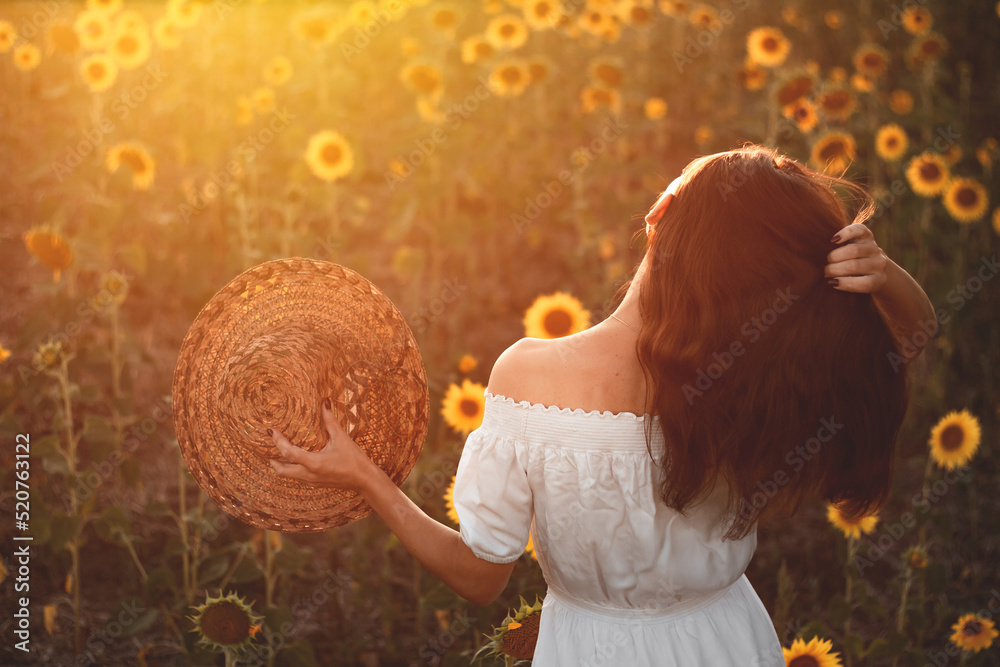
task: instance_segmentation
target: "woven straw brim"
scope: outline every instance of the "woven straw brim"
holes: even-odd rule
[[[403,482],[418,458],[427,430],[429,404],[425,371],[417,345],[402,315],[378,288],[353,271],[333,263],[296,257],[266,262],[239,275],[210,299],[195,319],[183,341],[173,379],[172,394],[175,430],[183,456],[196,482],[223,510],[251,525],[283,532],[314,532],[349,523],[372,512],[362,496],[350,491],[313,485],[277,476],[268,459],[282,459],[267,433],[268,427],[282,432],[292,444],[316,452],[330,440],[322,421],[321,401],[330,398],[341,423],[353,439],[398,486]]]

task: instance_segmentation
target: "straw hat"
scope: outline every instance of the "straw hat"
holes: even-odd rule
[[[211,298],[196,317],[181,345],[172,385],[173,415],[177,439],[186,462],[197,483],[223,510],[252,525],[285,532],[313,532],[348,523],[371,513],[371,507],[356,493],[277,476],[268,459],[282,459],[267,433],[268,427],[280,430],[292,443],[312,452],[325,446],[329,437],[322,423],[321,401],[328,396],[348,433],[398,486],[404,481],[420,453],[427,430],[429,405],[426,376],[418,347],[402,315],[377,287],[350,269],[328,262],[295,257],[266,262],[243,272]]]

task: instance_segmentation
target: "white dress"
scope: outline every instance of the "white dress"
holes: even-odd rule
[[[756,528],[742,541],[722,541],[726,494],[720,487],[684,517],[659,501],[653,482],[655,467],[647,451],[644,430],[647,419],[630,413],[590,412],[520,402],[487,392],[483,425],[469,435],[458,466],[454,495],[462,539],[480,559],[507,564],[523,555],[530,531],[547,587],[533,662],[534,667],[570,666],[685,667],[785,667],[780,644],[768,614],[744,573],[756,547]],[[653,454],[662,461],[663,437],[655,417],[653,421]]]

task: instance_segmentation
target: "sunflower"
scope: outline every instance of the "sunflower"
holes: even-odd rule
[[[490,73],[489,84],[494,93],[506,97],[516,97],[523,93],[531,79],[530,71],[525,61],[509,59],[497,64]]]
[[[818,122],[818,116],[814,105],[806,99],[800,99],[783,108],[782,113],[784,117],[793,120],[801,132],[807,133],[812,131],[816,126]]]
[[[998,149],[998,141],[993,137],[987,137],[975,151],[976,158],[984,169],[988,169],[992,167],[993,161]],[[952,144],[951,148],[957,147],[957,144]]]
[[[622,85],[624,77],[623,69],[621,61],[611,58],[600,58],[591,62],[588,67],[588,73],[593,85],[608,90],[619,90]]]
[[[810,156],[810,161],[815,168],[833,173],[840,173],[846,170],[855,157],[856,151],[856,145],[854,137],[847,133],[834,131],[826,133],[813,144]]]
[[[167,15],[174,19],[179,27],[185,29],[193,27],[198,21],[200,17],[202,9],[202,4],[188,0],[169,0],[167,7]]]
[[[553,0],[530,0],[524,4],[523,9],[525,21],[532,29],[539,30],[543,30],[553,28],[558,25],[561,14],[561,4]]]
[[[767,79],[767,71],[754,63],[750,62],[740,69],[737,75],[740,82],[747,90],[753,91],[760,90],[766,85]]]
[[[596,8],[588,8],[580,14],[577,21],[579,28],[588,33],[593,35],[602,36],[616,25],[615,20],[612,16],[603,12]]]
[[[843,26],[844,20],[844,15],[838,11],[827,11],[824,15],[824,22],[828,28],[835,30],[839,29]]]
[[[336,27],[332,20],[326,15],[318,14],[313,14],[301,15],[296,19],[294,24],[295,30],[299,37],[308,42],[312,43],[314,47],[329,43],[334,39],[336,31]]]
[[[4,53],[11,50],[17,38],[17,32],[15,27],[11,22],[4,20],[0,20],[0,53]]]
[[[529,532],[529,538],[525,548],[525,553],[537,562],[538,559],[535,547],[533,543],[533,538]]]
[[[550,295],[543,295],[538,297],[527,310],[524,317],[525,336],[530,337],[550,339],[562,337],[585,330],[590,326],[590,312],[584,309],[580,301],[574,297],[564,292],[557,292]]]
[[[260,628],[263,618],[254,614],[251,606],[233,592],[222,597],[221,592],[218,598],[212,598],[209,594],[203,604],[194,608],[195,614],[189,618],[195,626],[191,631],[198,634],[198,643],[214,651],[222,651],[228,654],[239,656],[246,654],[252,645],[252,638]]]
[[[123,163],[132,169],[133,176],[133,187],[137,190],[147,190],[153,182],[155,170],[155,163],[145,147],[136,142],[123,142],[108,149],[106,164],[109,171],[114,174]]]
[[[73,259],[73,254],[66,239],[60,233],[43,228],[26,231],[22,236],[27,250],[48,268],[53,270],[53,281],[58,283],[62,269],[70,265]]]
[[[93,10],[106,12],[110,14],[117,12],[122,6],[124,0],[86,0],[86,8],[89,10]]]
[[[785,77],[779,82],[776,94],[776,100],[778,104],[782,108],[800,99],[807,97],[811,95],[815,86],[815,78],[812,74],[798,72]]]
[[[847,71],[845,68],[837,66],[830,69],[828,76],[828,80],[833,83],[841,83],[847,80]]]
[[[482,423],[485,407],[485,387],[481,384],[464,379],[461,385],[450,384],[443,399],[441,412],[446,423],[464,436],[479,428]]]
[[[982,218],[988,210],[988,195],[982,184],[975,180],[967,178],[954,178],[949,183],[944,191],[943,202],[946,209],[955,220],[962,223],[969,223],[974,222]]]
[[[291,78],[293,71],[293,66],[291,60],[285,56],[276,56],[266,65],[263,71],[263,78],[269,85],[277,87],[285,84]]]
[[[893,123],[889,123],[879,128],[876,133],[875,142],[876,153],[884,160],[889,161],[896,161],[902,158],[906,153],[908,146],[908,139],[905,130],[897,124]]]
[[[956,144],[952,144],[940,155],[946,164],[950,167],[954,165],[961,160],[963,153],[961,147]]]
[[[400,51],[405,59],[410,59],[420,55],[422,52],[422,47],[419,41],[410,37],[403,37],[400,41]]]
[[[443,496],[445,503],[446,511],[446,515],[455,525],[460,525],[459,518],[454,503],[454,489],[456,480],[456,476],[452,476],[451,481],[446,491]]]
[[[992,226],[996,234],[1000,235],[1000,206],[994,210],[992,217]]]
[[[832,640],[821,640],[816,636],[807,643],[802,639],[795,639],[790,648],[782,648],[783,655],[785,660],[786,667],[841,667],[842,663],[839,658],[839,653],[832,653]]]
[[[964,614],[952,627],[953,633],[950,638],[953,643],[964,651],[977,653],[982,650],[990,647],[999,634],[991,620],[974,614]]]
[[[492,45],[480,36],[474,35],[463,40],[461,44],[461,58],[463,63],[470,64],[493,57],[495,50]]]
[[[852,88],[857,91],[866,93],[871,92],[875,89],[875,84],[872,79],[864,75],[857,73],[851,76],[850,83]]]
[[[1,343],[0,346],[0,364],[11,356],[12,352],[4,347]],[[2,569],[2,566],[0,566],[0,581],[1,583],[6,573],[6,570]]]
[[[51,338],[46,342],[40,344],[34,353],[32,359],[32,364],[35,369],[39,371],[44,371],[59,365],[65,355],[62,342]]]
[[[272,112],[275,108],[275,95],[273,89],[263,86],[255,89],[251,96],[254,109],[257,113],[263,115]]]
[[[462,14],[454,5],[440,5],[431,12],[429,20],[431,27],[450,37],[454,36],[456,30],[462,19]]]
[[[64,23],[54,23],[48,27],[46,35],[47,48],[49,53],[58,52],[72,55],[77,53],[80,49],[80,39],[71,25]]]
[[[443,78],[439,69],[430,63],[419,62],[410,64],[403,68],[400,75],[402,82],[414,93],[423,97],[439,98],[443,90]]]
[[[178,48],[182,42],[180,29],[176,22],[170,17],[165,15],[154,22],[152,30],[154,40],[159,48],[165,50],[170,50]]]
[[[925,152],[909,160],[905,173],[912,189],[919,195],[926,197],[933,197],[939,195],[945,188],[950,178],[949,169],[940,155],[930,152]]]
[[[628,2],[624,2],[619,5],[617,15],[621,21],[627,24],[637,26],[643,26],[651,23],[654,17],[652,6],[652,0],[631,0]]]
[[[666,115],[668,108],[668,104],[663,98],[657,97],[649,97],[644,104],[644,113],[647,118],[651,120],[657,120],[662,118]]]
[[[711,126],[702,124],[695,128],[694,137],[694,142],[699,146],[703,146],[711,142],[715,137],[715,133]]]
[[[584,112],[591,113],[602,107],[606,107],[616,114],[620,112],[621,106],[621,98],[620,93],[616,90],[609,90],[588,85],[581,90],[581,104]]]
[[[117,30],[112,38],[109,50],[121,68],[127,70],[134,70],[146,62],[151,52],[151,43],[147,29],[139,30]]]
[[[473,356],[469,354],[464,354],[457,364],[459,372],[468,375],[477,367],[478,363],[477,359]]]
[[[914,104],[914,99],[911,92],[901,89],[897,89],[890,92],[888,102],[890,109],[898,115],[906,115],[911,112]]]
[[[23,43],[14,50],[13,56],[14,62],[18,69],[25,72],[35,69],[41,61],[41,52],[34,44],[28,43]]]
[[[126,10],[118,15],[114,21],[114,30],[118,31],[127,30],[148,30],[148,23],[143,15],[135,10]]]
[[[903,10],[902,17],[903,28],[909,33],[913,35],[922,35],[928,32],[933,24],[933,17],[929,11],[920,7],[911,6]]]
[[[797,8],[788,6],[782,9],[781,14],[782,19],[792,27],[801,28],[803,23],[801,14]]]
[[[928,563],[928,556],[925,549],[919,545],[913,545],[904,553],[904,561],[911,570],[917,570],[925,568]]]
[[[948,42],[943,36],[935,32],[931,32],[916,38],[907,51],[907,60],[914,66],[919,66],[937,59],[944,55],[948,49]]]
[[[375,4],[372,0],[357,0],[350,5],[347,11],[347,19],[349,23],[359,26],[363,26],[375,20],[377,15],[377,8]]]
[[[117,77],[118,71],[118,66],[116,62],[105,54],[94,54],[81,61],[81,72],[85,81],[93,92],[100,92],[106,90],[113,84]]]
[[[789,41],[778,28],[765,26],[755,29],[749,33],[746,44],[748,54],[754,62],[764,67],[773,68],[781,65],[786,59],[791,49],[791,45]]]
[[[952,470],[959,466],[965,465],[975,454],[980,444],[981,431],[978,419],[966,410],[960,412],[954,411],[949,413],[938,422],[932,429],[929,441],[931,456],[939,466]]]
[[[855,67],[858,72],[868,77],[876,78],[885,73],[889,63],[889,54],[887,50],[877,44],[869,43],[861,45],[856,51],[853,58],[853,62]]]
[[[689,15],[689,20],[692,25],[699,29],[717,32],[723,25],[718,12],[715,8],[703,4],[699,4],[694,7]]]
[[[499,626],[494,628],[494,634],[488,637],[488,642],[477,652],[476,657],[485,651],[487,656],[507,656],[507,661],[512,664],[511,658],[528,660],[533,657],[536,645],[542,608],[542,601],[536,597],[536,602],[530,606],[521,596],[519,608],[515,611],[509,611],[507,616]]]
[[[857,99],[854,93],[847,88],[841,87],[834,87],[820,94],[816,99],[817,105],[824,115],[831,119],[845,121],[853,114],[857,106]]]
[[[878,521],[878,514],[877,512],[858,518],[853,518],[844,514],[837,505],[831,504],[827,504],[827,517],[831,524],[840,530],[847,538],[860,539],[862,533],[867,534],[873,531]]]
[[[548,80],[554,68],[552,61],[548,58],[544,56],[537,56],[527,61],[527,65],[530,77],[530,83],[535,84],[542,83]]]
[[[499,13],[504,7],[504,0],[484,0],[484,10],[486,13],[491,15]]]
[[[309,140],[305,156],[306,162],[316,177],[329,182],[333,182],[345,176],[351,172],[354,164],[353,153],[350,146],[340,133],[329,130],[325,130],[313,135]]]
[[[485,38],[493,47],[499,50],[511,50],[519,48],[528,40],[528,29],[523,19],[515,14],[508,13],[497,16],[490,21],[485,32]]]

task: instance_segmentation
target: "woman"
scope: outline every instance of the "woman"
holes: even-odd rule
[[[895,436],[906,408],[906,379],[888,359],[923,322],[934,321],[933,309],[918,284],[881,252],[864,224],[851,224],[831,186],[861,189],[816,173],[765,148],[749,147],[694,160],[646,215],[649,248],[613,316],[586,331],[557,340],[521,339],[499,357],[490,376],[483,425],[469,436],[459,464],[454,495],[461,533],[428,518],[343,432],[327,405],[322,410],[331,441],[322,452],[307,453],[271,433],[286,463],[272,462],[280,475],[359,491],[425,568],[473,603],[486,606],[502,592],[531,532],[547,586],[534,665],[784,666],[772,621],[743,573],[755,549],[757,521],[794,510],[804,498],[839,503],[846,512],[860,514],[879,506],[887,494]]]

